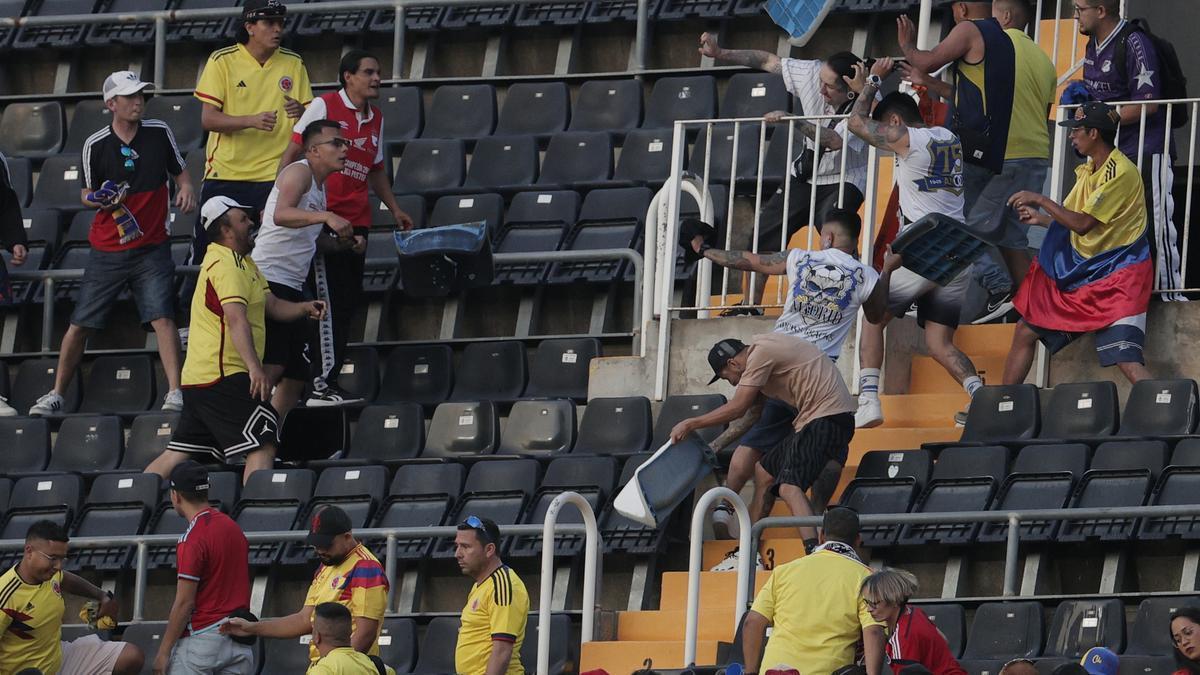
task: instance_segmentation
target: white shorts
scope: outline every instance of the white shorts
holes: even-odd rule
[[[111,675],[126,642],[104,641],[94,634],[84,636],[70,642],[61,642],[63,657],[58,675]]]
[[[897,318],[904,316],[915,302],[917,309],[917,320],[922,326],[927,321],[956,328],[959,323],[963,302],[971,280],[968,270],[954,278],[948,285],[942,286],[905,268],[901,267],[891,274],[888,299],[888,311]]]

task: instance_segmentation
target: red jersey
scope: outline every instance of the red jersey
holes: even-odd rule
[[[343,88],[342,89],[321,96],[313,100],[294,127],[292,141],[299,145],[305,128],[315,120],[328,119],[337,122],[341,128],[343,137],[350,142],[343,171],[328,177],[325,184],[327,209],[346,219],[357,229],[369,229],[372,220],[368,198],[368,175],[370,171],[383,166],[384,158],[381,145],[383,117],[378,108],[366,103],[366,111],[356,109]]]
[[[889,638],[886,651],[892,671],[898,675],[905,666],[918,663],[924,666],[934,675],[966,675],[966,671],[962,668],[950,652],[946,640],[922,610],[908,605],[899,618],[895,631]]]
[[[189,633],[198,631],[228,616],[235,610],[249,608],[250,593],[248,555],[248,545],[245,535],[235,521],[220,511],[210,508],[196,514],[177,544],[178,577],[198,583],[194,609],[187,629]]]

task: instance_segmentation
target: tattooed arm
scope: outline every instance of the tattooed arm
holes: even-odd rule
[[[788,251],[762,255],[746,251],[709,248],[703,251],[704,257],[720,266],[745,271],[771,275],[781,275],[786,274],[786,264]],[[693,248],[699,252],[699,244],[693,240]]]
[[[718,452],[741,438],[758,420],[762,414],[763,403],[759,400],[748,410],[744,416],[730,424],[725,431],[709,444],[714,452]]]
[[[806,139],[813,139],[816,135],[813,130],[819,131],[820,147],[832,150],[841,150],[843,141],[842,136],[830,129],[820,125],[816,125],[809,121],[805,120],[796,120],[798,142],[800,136]]]
[[[881,123],[871,119],[871,110],[878,88],[866,80],[866,70],[859,65],[855,65],[855,78],[845,78],[852,90],[859,92],[848,121],[848,127],[850,131],[868,143],[880,149],[891,151],[902,157],[908,153],[908,128],[902,123],[896,126]],[[882,77],[891,72],[891,59],[879,59],[872,68],[873,73]]]
[[[721,48],[715,35],[705,32],[700,37],[699,51],[701,55],[717,60],[753,68],[772,73],[778,74],[782,73],[782,63],[778,56],[762,50],[732,50]]]

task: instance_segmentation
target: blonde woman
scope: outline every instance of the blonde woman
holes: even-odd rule
[[[886,624],[888,637],[886,654],[893,672],[898,675],[905,666],[919,663],[935,675],[967,675],[951,654],[944,637],[921,609],[909,605],[908,601],[918,589],[918,582],[912,573],[903,570],[886,568],[870,575],[863,580],[860,591],[873,619]]]

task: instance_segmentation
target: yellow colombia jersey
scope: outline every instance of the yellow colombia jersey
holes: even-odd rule
[[[378,670],[372,661],[367,656],[348,647],[341,647],[333,650],[310,667],[307,671],[308,675],[377,675]]]
[[[284,95],[289,96],[306,106],[313,98],[309,78],[301,57],[294,52],[280,47],[263,65],[259,63],[241,43],[212,52],[196,86],[194,95],[204,103],[211,104],[228,115],[239,116],[275,111],[277,116],[273,130],[269,132],[251,128],[231,133],[209,133],[206,150],[205,179],[257,182],[272,182],[276,177],[279,159],[290,141],[295,120],[290,120],[286,115]]]
[[[1143,184],[1137,166],[1115,148],[1099,169],[1092,170],[1091,160],[1076,168],[1077,182],[1062,205],[1067,209],[1088,214],[1104,224],[1085,234],[1071,233],[1072,247],[1082,255],[1088,257],[1130,244],[1141,236],[1146,227],[1146,210]]]
[[[28,667],[35,667],[45,673],[57,673],[62,660],[61,631],[64,603],[61,592],[62,572],[57,573],[49,582],[38,585],[28,584],[21,580],[14,567],[0,576],[0,673],[13,673]]]
[[[363,545],[359,543],[338,566],[319,566],[304,602],[305,606],[314,606],[326,602],[335,602],[347,607],[353,617],[364,617],[378,621],[376,638],[367,654],[374,656],[379,656],[378,631],[382,629],[382,623],[387,604],[388,580],[384,569],[376,557]],[[315,663],[319,657],[319,652],[310,644],[310,660]]]
[[[513,642],[512,656],[506,675],[522,675],[524,671],[520,661],[520,655],[530,604],[529,597],[522,581],[508,566],[502,565],[481,583],[477,583],[473,586],[461,615],[461,626],[455,651],[455,667],[458,675],[481,675],[485,673],[494,640]]]
[[[225,246],[213,243],[208,246],[201,267],[191,306],[188,348],[181,378],[182,386],[203,386],[210,385],[233,373],[248,372],[246,365],[234,346],[225,317],[223,304],[237,303],[245,305],[256,354],[262,359],[265,343],[265,299],[269,289],[266,281],[251,258],[238,254]]]

